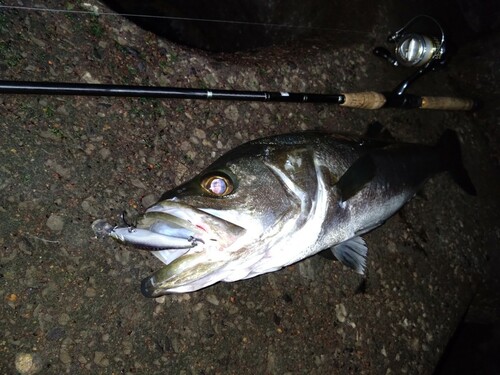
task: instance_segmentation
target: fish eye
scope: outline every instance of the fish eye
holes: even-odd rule
[[[232,192],[234,187],[232,182],[230,178],[218,174],[216,175],[207,176],[203,179],[201,184],[203,188],[207,191],[212,195],[220,197],[228,195]]]

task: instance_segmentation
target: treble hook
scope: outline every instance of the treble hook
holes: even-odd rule
[[[201,239],[197,238],[193,236],[190,236],[188,239],[188,240],[193,246],[194,247],[198,245],[198,241],[199,242],[203,244],[205,244],[205,242]]]

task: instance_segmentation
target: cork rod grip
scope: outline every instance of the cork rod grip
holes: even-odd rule
[[[343,93],[344,98],[344,102],[339,105],[346,107],[352,108],[371,109],[378,109],[384,106],[386,99],[384,95],[380,93],[374,92],[361,92],[357,93]]]
[[[436,97],[422,96],[421,100],[421,104],[420,108],[425,109],[450,110],[473,110],[476,106],[476,102],[471,99],[467,99],[451,97]]]

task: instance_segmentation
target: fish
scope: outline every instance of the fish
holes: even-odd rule
[[[278,270],[321,252],[326,251],[359,274],[365,274],[368,248],[362,236],[380,226],[412,198],[429,178],[446,170],[458,185],[468,194],[475,195],[476,190],[462,162],[461,146],[457,132],[447,129],[434,145],[402,143],[376,137],[348,136],[323,132],[303,132],[270,136],[245,143],[226,153],[190,180],[166,192],[134,222],[119,226],[106,225],[106,234],[120,243],[151,251],[165,265],[141,282],[141,290],[144,296],[153,298],[172,293],[186,293],[196,291],[219,282],[235,282]]]

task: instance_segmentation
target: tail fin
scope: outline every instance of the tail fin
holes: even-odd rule
[[[447,169],[456,183],[466,192],[471,195],[477,195],[476,190],[463,164],[462,160],[461,145],[457,134],[454,130],[447,129],[438,141],[437,146],[443,157]]]

